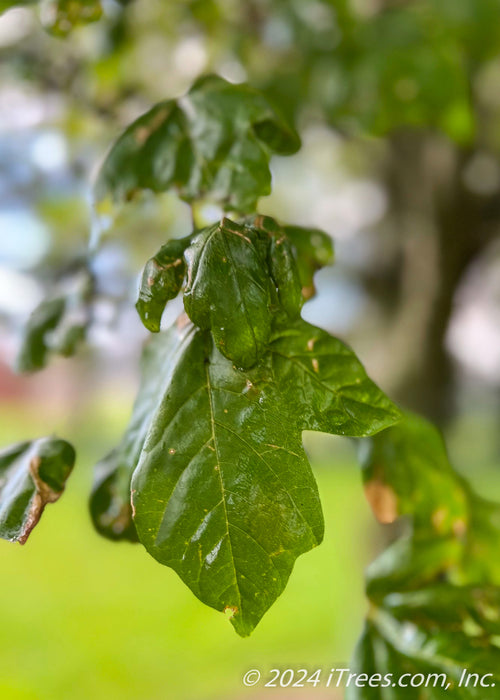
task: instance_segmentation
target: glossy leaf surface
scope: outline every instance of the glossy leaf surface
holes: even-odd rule
[[[325,266],[332,264],[334,260],[334,255],[332,239],[324,232],[318,229],[305,228],[294,226],[283,226],[283,230],[284,234],[290,242],[295,250],[295,258],[302,287],[302,292],[305,299],[308,299],[315,295],[314,276],[315,272]]]
[[[0,452],[0,537],[24,544],[40,519],[46,504],[55,502],[61,495],[74,465],[75,455],[73,447],[67,442],[54,438],[44,438],[33,441],[17,444]]]
[[[363,367],[352,350],[340,340],[298,318],[278,332],[270,345],[273,372],[289,405],[295,408],[301,428],[357,437],[364,437],[375,433],[395,423],[400,417],[399,410],[367,376]]]
[[[259,255],[257,233],[251,229],[224,218],[221,223],[205,229],[194,238],[192,244],[185,252],[188,276],[184,296],[184,308],[191,319],[199,328],[211,330],[215,343],[221,352],[238,366],[251,367],[263,353],[271,332],[271,293],[269,276],[265,260]]]
[[[333,242],[329,235],[318,229],[286,225],[282,225],[269,216],[259,215],[250,220],[255,227],[265,232],[275,241],[287,241],[284,250],[277,253],[282,259],[279,263],[277,258],[271,254],[271,265],[275,270],[275,274],[282,275],[289,280],[288,285],[292,298],[297,296],[296,288],[299,283],[302,288],[302,296],[305,301],[315,295],[314,276],[315,272],[325,266],[330,265],[334,262]],[[279,269],[286,265],[287,271],[279,273]],[[292,254],[295,266],[290,261],[289,252]],[[291,303],[291,309],[299,302]]]
[[[184,279],[185,271],[184,251],[190,242],[190,237],[179,240],[172,240],[166,243],[146,264],[143,271],[136,308],[145,327],[152,332],[160,332],[161,318],[167,302],[177,296],[181,288]]]
[[[170,333],[171,353],[178,356],[177,364],[169,362],[170,374],[162,402],[153,420],[132,485],[135,520],[141,541],[158,560],[174,568],[199,598],[216,609],[230,611],[235,629],[242,635],[248,634],[284,588],[296,557],[322,541],[323,523],[317,488],[301,444],[300,432],[287,429],[283,422],[282,403],[275,386],[267,377],[238,371],[212,346],[208,335],[191,329],[182,335]]]
[[[319,372],[314,370],[313,356],[305,358],[278,354],[284,343],[284,335],[276,339],[254,369],[241,371],[214,347],[210,335],[190,327],[181,331],[173,329],[159,336],[165,342],[163,396],[154,415],[132,483],[134,518],[139,537],[150,553],[161,562],[173,568],[202,601],[219,610],[229,611],[238,634],[248,635],[285,586],[297,556],[317,545],[322,539],[322,516],[316,486],[303,448],[301,435],[303,428],[368,434],[395,421],[399,412],[373,384],[366,385],[349,410],[360,415],[356,423],[340,404],[334,393],[342,390],[342,382],[332,383],[331,373],[338,361],[338,352],[327,361],[324,348]],[[325,333],[300,320],[294,334],[306,349],[312,333],[325,342]],[[351,378],[367,379],[363,369],[351,351],[342,345],[342,352],[350,357]],[[321,422],[314,411],[321,405],[325,408]],[[315,394],[319,395],[312,410],[308,407]],[[315,377],[310,382],[307,361]]]
[[[97,202],[109,197],[117,201],[129,200],[137,190],[148,189],[159,192],[174,188],[182,198],[189,202],[199,199],[208,199],[223,206],[225,210],[252,211],[259,197],[270,193],[271,178],[269,163],[271,153],[287,154],[295,152],[300,146],[299,138],[259,92],[244,84],[234,85],[216,76],[208,76],[198,80],[184,97],[159,103],[128,127],[115,143],[102,166],[96,185],[95,194]]]

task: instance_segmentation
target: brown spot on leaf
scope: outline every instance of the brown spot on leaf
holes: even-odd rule
[[[18,538],[19,544],[25,544],[31,532],[39,521],[45,507],[48,503],[52,503],[58,500],[63,491],[57,492],[53,491],[39,476],[39,471],[42,461],[38,455],[30,459],[29,470],[35,486],[36,491],[33,497],[25,524],[22,532]]]
[[[467,528],[467,524],[464,519],[459,518],[454,521],[454,522],[452,526],[453,534],[454,532],[455,536],[459,537],[463,536],[466,532]]]
[[[158,129],[163,123],[168,115],[170,110],[168,108],[160,109],[148,125],[139,125],[134,132],[134,137],[137,143],[141,146],[145,143],[152,133]]]
[[[230,619],[234,617],[238,612],[238,608],[237,606],[233,606],[227,605],[224,609],[224,613],[228,619]]]
[[[225,230],[238,236],[244,240],[251,245],[251,240],[240,231],[232,228],[233,222],[229,219],[223,217],[221,225]]]
[[[397,496],[392,488],[378,479],[372,479],[365,484],[364,488],[366,497],[370,505],[375,516],[380,523],[387,524],[392,523],[398,518],[398,501]]]
[[[431,519],[433,527],[436,531],[441,532],[446,518],[449,513],[445,507],[442,507],[435,510],[432,514]]]

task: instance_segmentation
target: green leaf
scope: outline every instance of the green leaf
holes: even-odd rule
[[[163,398],[151,425],[138,468],[133,476],[132,489],[136,525],[141,541],[155,558],[174,569],[200,599],[215,609],[228,612],[237,633],[248,635],[284,588],[297,556],[317,545],[322,539],[323,523],[317,488],[301,444],[300,431],[291,431],[284,418],[282,400],[272,379],[255,372],[240,372],[213,347],[208,335],[189,329],[183,333],[173,330],[167,334],[172,359],[165,360],[168,375]]]
[[[284,249],[278,252],[279,259],[271,254],[271,266],[274,270],[273,276],[278,286],[280,281],[282,289],[280,299],[283,305],[290,304],[290,316],[294,315],[294,309],[297,304],[312,297],[315,293],[314,280],[314,273],[323,267],[332,264],[334,260],[333,243],[331,237],[321,230],[287,225],[281,225],[269,216],[258,215],[249,220],[251,224],[260,230],[264,231],[275,241],[285,241]],[[298,286],[302,287],[302,300],[298,301],[297,296],[297,290]],[[290,252],[293,257],[295,265],[291,265]],[[283,298],[291,297],[289,301],[283,304]]]
[[[113,540],[125,539],[136,543],[138,539],[132,518],[131,497],[131,480],[133,472],[137,465],[148,430],[157,405],[162,396],[162,379],[169,356],[164,333],[149,339],[144,348],[141,359],[141,376],[139,389],[129,423],[119,445],[104,457],[95,467],[94,483],[89,505],[94,526],[101,535]]]
[[[134,461],[127,460],[123,455],[123,450],[121,446],[113,450],[97,463],[94,469],[94,481],[89,503],[90,512],[93,524],[98,533],[110,540],[127,540],[131,542],[137,542],[138,538],[132,516],[132,511],[130,497],[130,485],[132,473],[136,465]]]
[[[50,351],[49,346],[48,336],[60,323],[66,307],[66,301],[62,296],[54,299],[43,301],[33,312],[26,326],[22,343],[16,362],[16,369],[20,372],[31,372],[41,369],[46,365]]]
[[[178,240],[172,240],[167,243],[151,258],[147,262],[143,271],[136,308],[145,327],[152,332],[159,332],[162,316],[167,302],[177,296],[183,284],[186,267],[183,255],[186,248],[190,243],[191,237]]]
[[[272,152],[284,155],[295,152],[300,146],[299,138],[275,111],[261,93],[244,84],[234,85],[217,76],[208,76],[198,80],[184,97],[159,103],[128,127],[111,149],[100,171],[95,188],[95,197],[98,203],[109,197],[116,201],[127,201],[140,189],[150,189],[158,193],[175,187],[181,198],[189,202],[201,199],[207,199],[220,204],[225,210],[252,211],[259,197],[270,193],[271,183],[269,160]]]
[[[271,330],[271,295],[269,275],[266,264],[258,252],[258,233],[253,229],[223,218],[221,223],[205,229],[194,238],[192,244],[185,252],[188,276],[184,296],[185,310],[193,322],[202,329],[210,329],[218,349],[239,367],[251,367],[264,352]]]
[[[305,228],[294,226],[283,226],[283,232],[293,246],[295,254],[295,258],[302,287],[302,292],[305,299],[309,299],[315,294],[314,277],[315,272],[325,266],[330,265],[334,262],[333,240],[324,232],[318,229]]]
[[[288,337],[284,334],[272,342],[269,350],[252,370],[239,370],[216,349],[209,335],[193,328],[162,333],[166,353],[163,358],[162,398],[153,417],[140,460],[132,480],[134,519],[140,540],[155,558],[174,569],[201,600],[216,609],[229,611],[238,634],[248,635],[285,586],[297,556],[321,542],[323,524],[317,489],[301,443],[303,428],[355,434],[370,433],[394,422],[399,412],[368,379],[352,352],[333,338],[334,355],[327,357],[329,335],[300,320]],[[322,348],[321,369],[310,378],[307,360],[294,352],[285,356],[286,339],[307,345],[312,333]],[[363,389],[350,404],[350,389],[332,376],[340,356],[349,355],[349,380],[359,378]]]
[[[390,592],[398,592],[419,589],[428,584],[443,578],[451,571],[455,571],[459,565],[463,552],[463,543],[455,536],[434,537],[412,535],[403,537],[392,544],[378,556],[376,560],[369,565],[366,574],[366,584],[367,594],[371,601],[377,602]]]
[[[79,267],[76,274],[71,278],[60,283],[61,293],[51,298],[43,300],[32,313],[25,327],[20,349],[16,361],[16,369],[20,372],[35,372],[46,366],[52,353],[67,357],[73,355],[84,341],[90,319],[89,306],[93,292],[93,279],[87,268]]]
[[[360,447],[360,459],[362,463],[366,494],[379,520],[383,522],[391,522],[401,515],[410,515],[417,530],[429,530],[437,535],[463,532],[468,522],[468,498],[463,482],[453,470],[449,462],[442,436],[436,428],[420,417],[408,414],[403,422],[366,442]]]
[[[500,533],[500,506],[476,496],[466,481],[452,470],[441,434],[424,419],[408,414],[402,422],[376,436],[362,447],[363,474],[368,498],[378,519],[386,523],[405,515],[411,527],[404,537],[395,542],[370,565],[367,572],[367,594],[371,602],[367,625],[359,644],[353,664],[353,672],[390,673],[395,680],[405,674],[437,673],[446,675],[446,697],[483,700],[487,688],[458,685],[463,672],[478,674],[490,684],[496,681],[487,675],[500,669],[500,568],[498,564],[498,545]],[[434,700],[444,697],[443,687],[427,687],[423,696],[420,690],[390,685],[376,694],[374,690],[349,688],[347,694],[348,699],[425,697]]]
[[[350,668],[353,673],[383,676],[379,688],[372,688],[366,681],[361,688],[350,684],[346,691],[346,700],[404,700],[408,698],[438,700],[447,697],[463,700],[482,700],[489,695],[495,697],[493,688],[500,683],[500,649],[490,636],[498,637],[499,619],[500,589],[487,587],[457,587],[443,585],[403,595],[394,595],[388,598],[385,607],[373,611],[357,646]],[[465,679],[468,674],[477,674],[488,687],[475,686],[473,677],[466,686]],[[419,687],[411,687],[410,681],[413,676],[415,684],[421,683]],[[399,686],[400,680],[405,686]]]
[[[294,407],[302,429],[315,430],[356,437],[364,437],[375,434],[399,420],[401,414],[397,408],[367,376],[363,367],[352,350],[340,340],[298,318],[276,334],[270,346],[274,374],[289,405]]]
[[[28,6],[34,4],[38,0],[0,0],[0,14],[14,7],[21,6]]]
[[[24,544],[40,519],[46,504],[55,502],[61,496],[68,478],[74,466],[75,454],[73,447],[67,442],[54,438],[43,438],[34,441],[17,444],[0,452],[0,537]]]
[[[80,25],[98,21],[102,15],[102,8],[100,0],[49,0],[44,7],[43,18],[44,28],[48,31],[56,36],[63,37],[67,36],[74,28]]]

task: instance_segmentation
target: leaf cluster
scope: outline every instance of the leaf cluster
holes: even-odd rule
[[[354,670],[365,673],[429,673],[444,674],[450,685],[446,695],[455,698],[484,698],[485,688],[459,686],[463,671],[481,676],[497,673],[500,666],[500,568],[498,562],[498,542],[500,534],[500,506],[478,496],[451,467],[442,438],[437,429],[422,418],[409,415],[398,425],[370,439],[362,448],[362,461],[366,492],[375,514],[381,522],[391,522],[401,517],[408,521],[409,531],[389,547],[370,566],[367,573],[367,593],[370,603],[366,626],[355,653]],[[422,697],[418,688],[391,689],[393,698]],[[351,690],[350,698],[374,698],[372,689]],[[444,689],[440,686],[426,688],[427,698],[441,698]],[[490,677],[489,683],[498,683],[498,677]]]

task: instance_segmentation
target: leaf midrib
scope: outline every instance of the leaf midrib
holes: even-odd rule
[[[221,467],[221,463],[218,444],[215,427],[216,423],[212,398],[212,390],[209,371],[209,363],[205,362],[206,385],[207,389],[210,417],[212,434],[217,464],[217,472],[219,479],[224,512],[224,519],[226,527],[226,537],[227,535],[230,551],[230,557],[234,574],[234,585],[236,588],[238,599],[238,609],[241,613],[241,592],[239,586],[234,555],[233,552],[233,547],[229,530],[229,523],[226,500],[226,494],[222,478]]]

